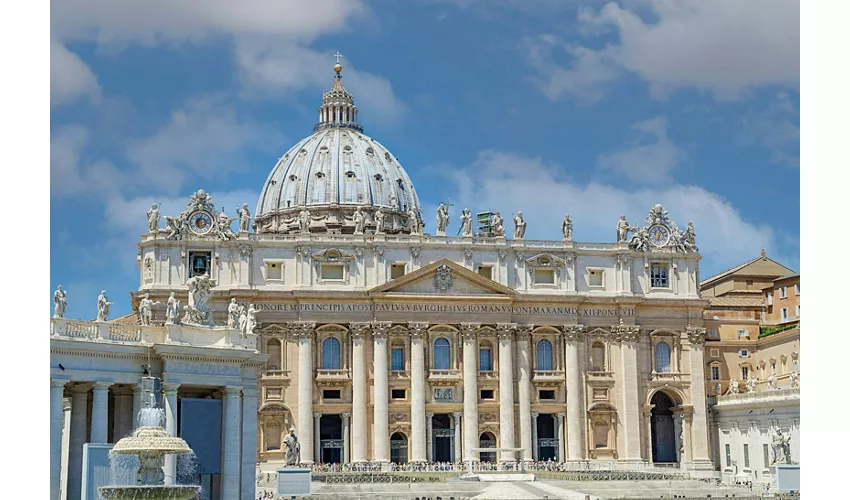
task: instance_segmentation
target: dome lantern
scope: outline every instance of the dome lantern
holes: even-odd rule
[[[354,104],[353,99],[353,95],[344,87],[341,73],[342,69],[342,65],[338,62],[334,67],[335,74],[333,84],[330,90],[323,94],[323,100],[322,104],[319,108],[319,121],[313,128],[314,132],[328,128],[348,128],[363,132],[363,127],[357,123],[357,108]],[[340,57],[338,53],[336,57]]]

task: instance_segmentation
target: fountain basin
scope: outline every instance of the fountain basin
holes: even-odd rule
[[[184,440],[177,437],[169,436],[165,430],[160,427],[139,427],[132,436],[120,439],[113,448],[113,453],[126,454],[137,454],[143,452],[159,452],[165,454],[187,454],[193,452]]]
[[[201,490],[201,486],[179,485],[131,485],[127,486],[109,486],[99,488],[100,495],[105,500],[189,500],[196,497]]]

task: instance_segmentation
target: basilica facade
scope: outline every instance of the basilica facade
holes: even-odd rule
[[[572,220],[565,218],[562,240],[538,241],[524,239],[526,222],[520,214],[506,224],[498,213],[486,213],[482,228],[475,232],[469,209],[456,216],[443,204],[433,220],[424,214],[412,181],[390,150],[363,133],[352,94],[344,87],[339,64],[330,90],[324,94],[314,131],[282,156],[269,174],[253,215],[245,204],[233,217],[215,211],[214,201],[203,190],[193,194],[183,214],[167,217],[162,231],[157,206],[148,213],[149,231],[139,241],[140,289],[133,294],[134,308],[144,310],[141,321],[155,325],[185,322],[225,325],[256,341],[267,360],[257,375],[257,399],[243,400],[244,415],[255,414],[258,461],[284,461],[284,438],[293,427],[300,441],[302,463],[400,462],[553,460],[562,462],[613,461],[625,464],[665,463],[693,470],[712,470],[706,411],[703,311],[708,303],[699,296],[699,258],[692,226],[681,232],[661,206],[651,207],[643,225],[612,221],[612,243],[581,243],[572,240]],[[186,304],[187,288],[209,283],[209,315],[175,313],[176,300]],[[461,228],[459,237],[446,235],[451,224]],[[180,400],[182,385],[171,384]]]

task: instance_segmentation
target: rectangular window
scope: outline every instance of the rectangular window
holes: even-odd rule
[[[764,468],[767,468],[770,464],[769,449],[769,445],[767,444],[763,444],[763,460]]]
[[[742,378],[743,380],[747,380],[749,377],[749,372],[748,367],[744,366],[742,367],[741,368],[741,372]]]
[[[396,264],[391,264],[391,279],[396,279],[404,275],[406,270],[406,264],[402,263]]]
[[[652,264],[650,277],[651,279],[651,288],[669,288],[668,267],[666,264]]]
[[[202,276],[205,274],[211,275],[211,252],[189,252],[189,277]]]
[[[588,269],[588,282],[589,286],[594,287],[603,287],[603,270],[599,269]]]
[[[342,282],[344,279],[344,266],[340,264],[321,264],[321,277],[322,281],[331,281]]]
[[[554,400],[555,398],[555,391],[553,390],[540,390],[539,393],[539,399],[542,400]]]
[[[392,389],[391,394],[391,398],[394,399],[405,399],[406,397],[406,390],[404,389]]]
[[[492,364],[491,353],[490,349],[479,349],[479,371],[492,371]]]
[[[744,467],[749,469],[750,465],[748,445],[749,444],[744,444],[743,446],[744,462]]]
[[[768,291],[767,294],[767,305],[770,306],[773,304],[773,293],[772,291]]]
[[[716,329],[709,329],[709,338],[718,338],[718,334]]]
[[[795,295],[798,296],[800,295],[800,284],[798,283],[799,284],[795,284]]]
[[[795,316],[798,320],[800,317],[800,305],[798,304],[795,309]]]
[[[741,349],[739,352],[739,356],[742,357],[749,357],[749,353],[747,349]]]
[[[747,330],[745,329],[738,329],[737,332],[738,338],[748,338],[749,336],[749,334]]]
[[[404,348],[393,348],[391,352],[391,370],[396,371],[404,371]]]
[[[341,391],[339,390],[324,390],[323,393],[323,399],[340,399],[341,397]]]
[[[492,270],[493,270],[492,266],[488,266],[480,265],[477,270],[478,274],[482,276],[492,280],[493,279],[492,274]]]
[[[555,269],[535,269],[534,273],[535,279],[535,284],[542,285],[555,285]]]
[[[730,444],[725,444],[725,448],[726,464],[727,467],[731,467],[731,448]]]
[[[787,298],[787,287],[785,286],[783,286],[779,288],[779,292],[780,299],[783,299]]]
[[[711,368],[711,372],[712,380],[720,380],[720,367],[718,366],[712,366]]]
[[[781,311],[780,318],[782,322],[788,321],[788,309],[786,308],[782,308]]]
[[[494,390],[490,389],[480,390],[480,399],[485,400],[491,400],[495,399],[494,396]]]
[[[275,280],[279,281],[282,280],[282,264],[278,262],[266,262],[266,276],[268,281]]]

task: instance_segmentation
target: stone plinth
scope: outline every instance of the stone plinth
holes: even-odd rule
[[[211,327],[198,325],[184,324],[179,325],[166,325],[167,333],[166,338],[166,343],[179,343],[197,346],[224,347],[241,347],[253,350],[257,350],[257,335],[253,334],[249,334],[244,337],[235,329],[224,327]]]

